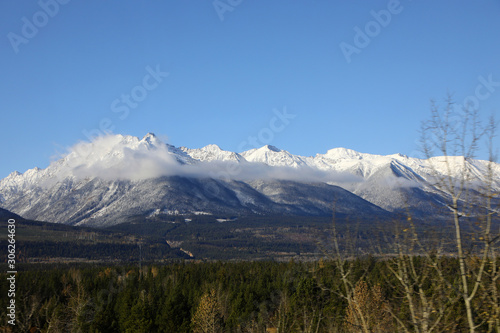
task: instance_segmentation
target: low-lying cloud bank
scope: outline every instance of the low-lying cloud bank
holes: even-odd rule
[[[292,167],[274,167],[261,163],[252,162],[220,161],[203,162],[192,159],[185,153],[159,141],[140,140],[139,138],[117,135],[110,135],[97,138],[92,143],[82,142],[70,148],[63,160],[64,170],[60,176],[72,175],[79,179],[98,177],[105,180],[141,180],[166,176],[178,176],[202,178],[212,178],[226,180],[248,181],[255,180],[287,180],[305,182],[353,183],[362,181],[362,178],[351,174],[332,171],[325,171],[306,166],[296,168]]]
[[[307,182],[323,182],[346,183],[361,182],[362,178],[356,176],[348,173],[344,173],[333,171],[324,171],[316,168],[305,166],[298,167],[270,166],[262,163],[252,162],[244,162],[240,163],[232,162],[201,162],[198,164],[186,166],[181,171],[183,176],[204,178],[206,177],[225,180],[238,180],[242,181],[261,180],[285,180]]]

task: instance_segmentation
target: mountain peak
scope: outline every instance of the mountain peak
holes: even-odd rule
[[[270,145],[266,145],[257,149],[253,149],[246,151],[240,154],[248,161],[251,162],[258,162],[266,164],[270,166],[280,166],[297,167],[305,165],[306,163],[302,157],[290,154],[288,151],[282,150],[274,146]]]
[[[268,145],[264,146],[266,149],[274,152],[280,152],[282,151],[278,148],[272,145]]]
[[[154,139],[152,138],[157,138],[155,134],[151,132],[148,132],[143,138],[143,140]]]
[[[206,147],[201,148],[202,150],[211,151],[223,151],[218,145],[214,144],[210,144],[208,145],[204,146]]]
[[[143,137],[141,141],[155,146],[160,145],[163,143],[154,133],[149,132]]]
[[[351,149],[340,147],[328,150],[325,156],[329,158],[336,159],[340,159],[338,158],[345,159],[361,159],[362,157],[360,153]]]
[[[243,159],[239,154],[221,149],[218,145],[214,144],[210,144],[202,148],[197,149],[193,149],[182,147],[180,149],[192,158],[196,160],[204,162],[205,161],[228,161],[239,162]]]

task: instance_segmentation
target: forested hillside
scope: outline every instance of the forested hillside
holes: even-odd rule
[[[359,332],[355,318],[356,310],[344,296],[341,272],[334,262],[297,263],[292,261],[287,263],[266,262],[216,263],[180,263],[163,266],[147,265],[94,267],[40,266],[17,274],[17,332],[92,332],[267,332],[307,332]],[[412,328],[409,304],[402,289],[394,287],[398,285],[397,278],[390,272],[393,262],[367,258],[348,262],[352,281],[357,281],[352,297],[369,320],[374,332],[398,332],[398,320]],[[454,292],[447,295],[435,295],[433,302],[442,301],[442,310],[431,314],[438,331],[462,332],[466,325],[465,312]],[[481,319],[481,331],[486,331],[494,318],[489,297],[482,297],[474,302],[475,312]],[[453,283],[459,272],[458,261],[451,258],[440,261],[446,280]],[[7,294],[7,281],[3,273],[0,279],[0,294]],[[424,286],[426,293],[432,293],[436,284],[429,283]],[[7,306],[7,298],[1,297],[0,305],[3,309]],[[414,264],[421,269],[425,262],[417,259]],[[7,327],[6,317],[2,317],[1,326]]]

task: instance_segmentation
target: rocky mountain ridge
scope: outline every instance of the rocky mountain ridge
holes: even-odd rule
[[[361,153],[345,148],[336,148],[315,156],[298,156],[269,145],[239,153],[226,151],[215,145],[194,149],[183,147],[178,148],[164,143],[151,132],[141,139],[133,136],[113,135],[98,138],[92,142],[76,144],[67,154],[44,169],[35,168],[22,173],[14,172],[0,181],[0,207],[30,219],[52,221],[60,223],[102,226],[124,222],[132,216],[154,217],[159,214],[197,214],[232,215],[249,214],[284,215],[330,215],[334,201],[337,212],[360,218],[380,217],[410,209],[418,217],[446,211],[446,195],[437,184],[440,178],[449,174],[459,177],[466,168],[474,180],[471,184],[486,181],[489,169],[499,176],[500,165],[478,160],[465,160],[461,157],[440,157],[424,160],[397,154],[384,156]],[[492,183],[496,190],[500,189],[498,178]]]

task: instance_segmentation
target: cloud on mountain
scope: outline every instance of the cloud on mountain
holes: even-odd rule
[[[168,175],[175,175],[181,172],[181,165],[176,159],[174,155],[168,151],[168,146],[164,145],[158,145],[133,137],[126,137],[119,135],[100,136],[90,143],[86,142],[81,142],[70,148],[68,154],[65,156],[64,161],[67,171],[78,178],[98,177],[107,180],[138,180],[158,177]]]
[[[72,175],[80,179],[97,177],[106,180],[140,180],[165,176],[179,176],[228,180],[248,181],[257,179],[268,180],[272,179],[308,182],[330,182],[335,183],[358,182],[362,179],[351,174],[331,171],[324,171],[307,166],[297,167],[269,166],[263,163],[248,162],[220,161],[201,162],[193,159],[183,152],[165,144],[154,136],[140,140],[136,137],[116,135],[109,135],[96,138],[92,143],[81,142],[71,147],[63,160],[64,169],[58,178]]]
[[[199,164],[186,166],[181,171],[181,175],[195,177],[206,177],[225,180],[232,180],[247,181],[259,179],[264,180],[285,180],[309,182],[330,182],[334,183],[357,182],[362,181],[362,178],[355,176],[351,174],[332,171],[324,171],[314,168],[306,166],[297,167],[271,166],[262,163],[254,162],[245,162],[241,163],[231,162],[211,161],[213,162],[200,162]]]

